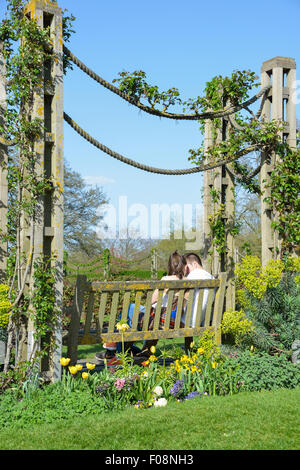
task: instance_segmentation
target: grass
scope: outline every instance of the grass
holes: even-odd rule
[[[270,392],[245,392],[231,396],[219,397],[205,397],[179,403],[168,403],[167,407],[144,410],[131,408],[123,411],[116,411],[86,418],[78,418],[71,421],[61,421],[54,424],[27,426],[22,429],[10,428],[0,431],[0,450],[222,450],[300,450],[299,433],[299,417],[300,387],[292,390],[282,389]]]
[[[90,359],[94,357],[96,353],[102,352],[103,348],[102,343],[95,343],[97,344],[85,345],[78,345],[78,360],[86,359]],[[160,354],[161,350],[169,351],[171,352],[175,348],[180,347],[184,347],[184,340],[181,338],[172,338],[174,339],[159,340],[157,344],[157,353]],[[64,358],[67,354],[67,346],[63,346],[62,355]],[[143,342],[136,342],[135,345],[142,349]]]

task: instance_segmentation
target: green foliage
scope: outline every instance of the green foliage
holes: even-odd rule
[[[273,228],[276,229],[282,240],[282,257],[286,256],[290,252],[298,247],[300,243],[300,200],[299,196],[300,192],[300,149],[294,150],[282,146],[279,153],[280,157],[276,162],[276,166],[271,176],[271,180],[269,185],[270,197],[266,199],[276,211],[277,217],[272,223]]]
[[[16,426],[19,428],[30,425],[37,424],[59,422],[63,420],[73,419],[80,416],[85,416],[96,415],[104,411],[105,407],[105,402],[97,396],[90,393],[89,389],[81,390],[74,390],[71,394],[63,393],[60,385],[51,385],[36,390],[34,395],[29,398],[25,398],[21,401],[17,401],[15,397],[12,393],[7,393],[1,397],[0,404],[0,424],[1,428],[8,426]]]
[[[247,318],[244,311],[240,310],[241,311],[225,311],[223,315],[221,326],[222,333],[229,334],[233,336],[236,344],[238,344],[245,341],[245,337],[247,336],[251,338],[251,334],[253,331],[253,325],[252,321]]]
[[[243,384],[243,388],[249,391],[272,390],[280,388],[291,388],[299,387],[300,383],[300,364],[292,364],[284,355],[278,356],[272,356],[267,353],[263,352],[253,354],[248,351],[244,352],[240,352],[236,355],[226,359],[225,363],[227,367],[231,367],[236,370],[236,379]]]
[[[32,306],[34,310],[33,315],[36,339],[46,339],[48,335],[52,332],[57,323],[59,312],[56,305],[55,284],[56,269],[51,264],[51,259],[46,260],[42,258],[35,261],[34,266],[34,290],[32,296]]]
[[[9,286],[8,286],[4,284],[0,284],[0,329],[3,329],[7,327],[9,319],[9,316],[11,312],[11,304],[8,298]]]
[[[162,112],[164,112],[172,105],[181,104],[181,100],[179,97],[179,92],[176,88],[172,88],[167,91],[160,92],[157,86],[151,86],[146,81],[146,74],[141,70],[139,71],[135,71],[131,73],[125,71],[118,74],[121,77],[112,81],[115,82],[119,82],[119,89],[131,97],[135,98],[138,103],[141,99],[145,99],[153,109],[157,105],[161,105],[163,109]]]
[[[273,353],[278,352],[284,352],[291,356],[291,348],[292,342],[300,337],[300,288],[295,268],[299,269],[299,261],[295,258],[290,258],[285,266],[282,261],[271,260],[264,268],[257,257],[246,257],[244,261],[237,266],[238,300],[240,306],[244,311],[248,319],[253,322],[254,329],[251,335],[251,342],[256,348]],[[245,342],[249,344],[249,339]]]

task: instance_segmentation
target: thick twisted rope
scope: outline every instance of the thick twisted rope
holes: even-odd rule
[[[261,89],[258,93],[248,100],[236,106],[230,106],[218,111],[211,111],[198,114],[178,114],[163,112],[145,105],[141,103],[136,99],[123,92],[115,86],[105,80],[88,67],[81,61],[64,45],[63,50],[67,57],[72,60],[72,62],[93,79],[100,84],[131,104],[150,114],[171,119],[180,120],[198,120],[220,118],[235,113],[244,108],[252,104],[256,101],[270,89],[273,85],[268,85]]]
[[[158,174],[171,175],[184,175],[191,174],[208,170],[218,167],[222,165],[227,164],[253,151],[258,150],[258,146],[254,145],[250,146],[246,149],[242,149],[233,156],[227,158],[214,163],[209,163],[198,166],[193,168],[172,170],[166,169],[157,168],[150,166],[142,164],[126,157],[114,151],[102,144],[98,141],[92,137],[85,131],[69,116],[64,112],[64,118],[67,123],[80,135],[89,142],[97,148],[114,158],[122,162],[144,171],[150,172]]]

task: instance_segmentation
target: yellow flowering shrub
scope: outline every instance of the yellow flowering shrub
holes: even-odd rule
[[[247,318],[243,310],[238,311],[228,311],[224,312],[221,327],[222,332],[226,334],[232,334],[235,340],[236,344],[239,344],[244,337],[248,334],[254,331],[254,326],[252,321]]]
[[[8,298],[9,286],[8,286],[4,284],[0,284],[0,328],[6,328],[8,324],[11,311],[11,304]]]
[[[281,280],[283,271],[285,267],[284,264],[281,260],[271,260],[264,266],[262,266],[259,257],[250,255],[252,256],[246,256],[242,262],[237,264],[235,270],[238,286],[239,286],[247,290],[256,298],[262,298],[268,288],[277,286]],[[242,303],[243,305],[243,298]]]
[[[212,357],[216,358],[220,356],[220,352],[219,348],[216,344],[214,331],[209,330],[205,330],[199,338],[199,343],[198,353],[201,354],[208,359]],[[201,351],[199,351],[200,348]]]

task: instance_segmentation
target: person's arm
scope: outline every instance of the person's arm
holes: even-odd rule
[[[158,297],[159,291],[160,290],[156,289],[155,290],[153,293],[151,303],[152,304],[156,303],[158,301]],[[164,276],[160,279],[162,280],[166,280],[166,276]],[[167,292],[167,289],[164,291]]]
[[[156,289],[155,290],[153,293],[151,303],[152,304],[156,303],[158,299],[158,295],[159,291],[160,290]]]

